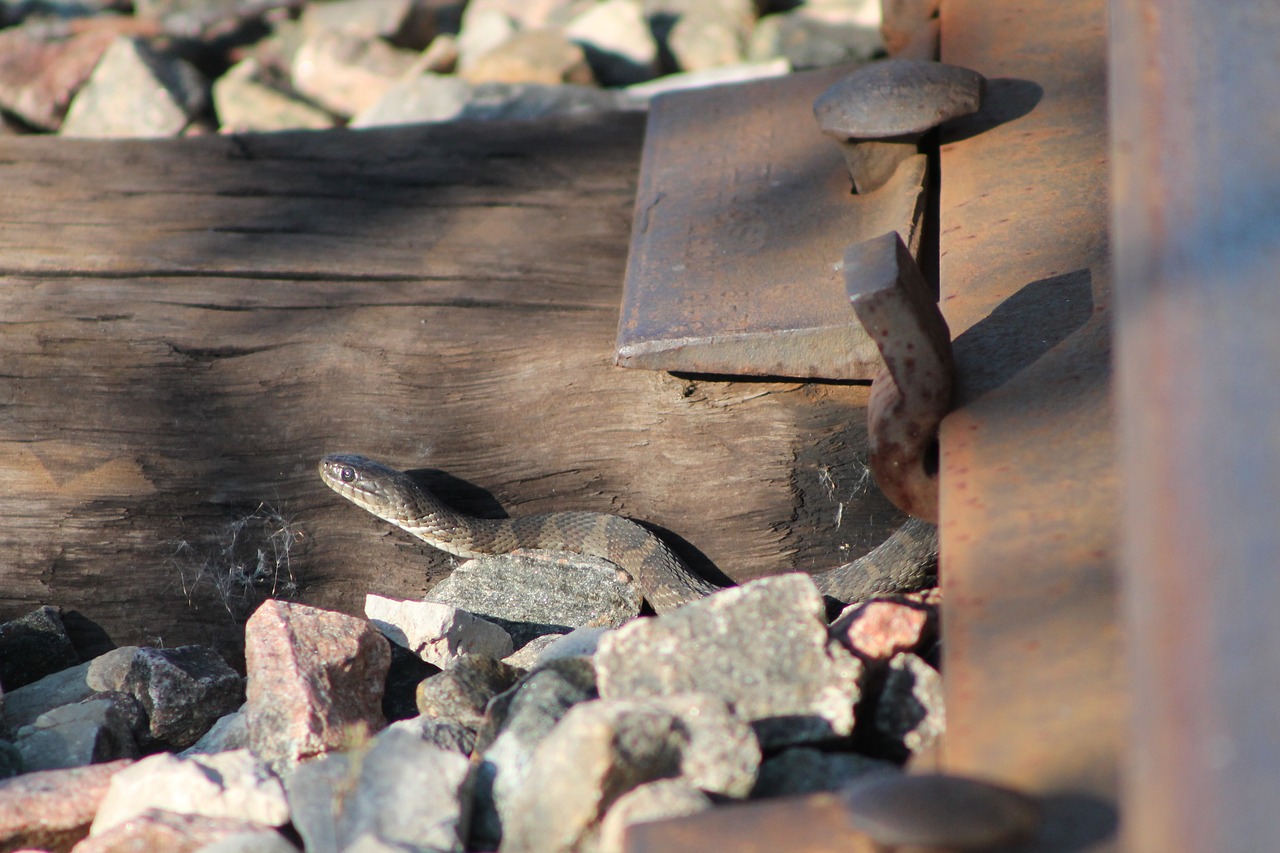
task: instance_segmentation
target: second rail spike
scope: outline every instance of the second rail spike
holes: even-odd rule
[[[950,407],[953,381],[953,360],[949,329],[914,259],[895,231],[847,247],[842,270],[853,311],[882,354],[885,366],[873,382],[868,409],[869,464],[878,486],[893,503],[908,514],[933,523],[938,521],[938,426]]]

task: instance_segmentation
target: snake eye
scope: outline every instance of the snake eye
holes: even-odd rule
[[[342,466],[339,472],[340,480],[344,483],[350,483],[355,481],[356,477],[356,472],[351,466]]]

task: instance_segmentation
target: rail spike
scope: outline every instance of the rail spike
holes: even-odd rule
[[[949,329],[914,259],[896,232],[851,245],[845,252],[843,267],[846,287],[854,312],[882,354],[886,366],[873,381],[868,410],[870,466],[878,486],[894,504],[908,514],[936,524],[938,519],[937,438],[939,423],[950,408],[953,379],[953,360]]]

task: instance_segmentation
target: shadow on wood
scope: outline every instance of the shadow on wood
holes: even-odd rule
[[[898,519],[865,473],[865,388],[846,385],[721,381],[615,368],[611,364],[643,124],[641,115],[613,115],[592,119],[168,141],[89,142],[19,138],[0,140],[0,352],[4,366],[0,458],[3,564],[0,619],[48,602],[79,610],[117,641],[170,646],[202,641],[237,657],[241,620],[270,589],[318,605],[359,613],[365,592],[418,597],[452,565],[451,559],[351,507],[320,484],[314,467],[324,452],[359,451],[405,469],[430,465],[479,488],[510,515],[574,508],[620,513],[674,532],[732,579],[834,565],[869,551]]]

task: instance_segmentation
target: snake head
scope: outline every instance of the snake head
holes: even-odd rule
[[[319,464],[319,470],[322,480],[333,490],[360,506],[381,515],[373,506],[385,506],[404,492],[406,477],[402,472],[366,457],[354,454],[331,454],[322,458]]]

